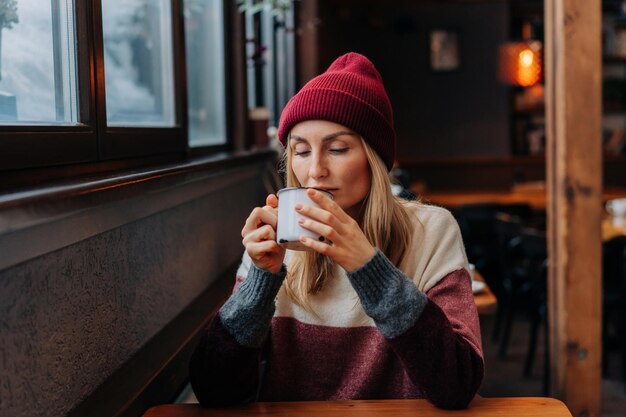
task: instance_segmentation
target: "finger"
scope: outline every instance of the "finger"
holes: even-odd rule
[[[341,221],[345,221],[349,216],[337,203],[324,192],[313,189],[308,189],[307,194],[311,200],[317,204],[322,208],[336,215]]]
[[[317,240],[307,236],[301,236],[299,240],[302,244],[321,254],[328,256],[332,258],[333,254],[334,246],[324,242],[321,242]]]
[[[262,209],[270,213],[270,216],[266,216],[265,219],[264,223],[271,225],[275,230],[277,227],[278,213],[277,208],[275,208],[269,205],[265,205]]]
[[[296,204],[295,208],[297,212],[306,217],[317,221],[324,224],[335,227],[340,225],[341,222],[338,220],[336,216],[329,211],[321,208],[306,204]]]
[[[259,209],[258,213],[259,217],[259,221],[263,224],[268,224],[276,226],[277,218],[277,213],[276,209],[267,205]]]
[[[283,248],[276,242],[272,240],[266,240],[268,241],[257,242],[250,244],[246,249],[251,258],[256,259],[264,255],[273,254],[279,254]]]
[[[241,234],[242,238],[258,228],[259,222],[258,216],[255,214],[251,214],[246,220],[246,221],[243,228],[242,227]]]
[[[271,240],[276,241],[276,233],[274,229],[269,225],[265,225],[260,228],[253,230],[249,233],[244,236],[242,242],[246,247],[251,243],[264,241]]]
[[[278,199],[276,195],[275,194],[271,194],[266,197],[266,205],[267,205],[273,208],[277,208],[278,206]]]
[[[302,218],[298,220],[298,224],[304,228],[331,241],[336,240],[338,236],[334,228],[326,224],[318,222],[314,220],[306,218]]]
[[[275,228],[276,227],[277,219],[276,213],[266,208],[256,207],[251,213],[247,219],[245,224],[242,230],[242,237],[265,224],[268,224]]]

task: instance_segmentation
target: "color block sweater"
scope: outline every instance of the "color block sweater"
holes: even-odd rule
[[[334,279],[327,280],[322,291],[311,297],[313,315],[290,300],[282,286],[291,257],[289,250],[281,273],[275,274],[256,268],[246,254],[238,271],[234,292],[210,323],[193,355],[190,366],[191,384],[200,403],[207,406],[235,404],[254,400],[269,401],[416,398],[425,398],[443,408],[464,408],[474,396],[482,380],[484,369],[478,317],[473,298],[467,262],[458,226],[449,212],[442,208],[415,203],[409,207],[413,214],[415,230],[406,264],[401,272],[379,251],[360,269],[347,273],[340,268]]]

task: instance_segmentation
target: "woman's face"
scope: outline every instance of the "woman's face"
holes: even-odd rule
[[[360,136],[345,126],[333,122],[318,120],[311,120],[298,123],[291,130],[288,143],[291,155],[290,161],[291,167],[301,186],[319,188],[331,192],[336,203],[353,218],[357,219],[362,203],[370,190],[371,180],[370,168]]]

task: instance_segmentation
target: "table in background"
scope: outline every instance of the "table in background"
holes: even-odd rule
[[[508,204],[527,204],[536,210],[545,210],[547,205],[546,190],[539,187],[528,187],[516,186],[512,190],[492,191],[440,191],[426,192],[419,198],[425,203],[446,207],[450,210],[454,210],[464,205],[471,204],[489,203]],[[604,202],[617,198],[626,198],[626,189],[620,188],[604,188],[602,198]],[[419,189],[416,187],[411,188],[415,192]]]
[[[487,284],[482,276],[479,271],[474,271],[474,278],[476,281],[483,282],[485,285],[482,291],[474,294],[474,299],[479,315],[487,315],[495,313],[497,309],[497,300],[495,296]]]
[[[203,408],[195,404],[170,404],[153,407],[146,412],[143,417],[250,417],[255,416],[286,417],[379,417],[418,417],[523,417],[527,416],[558,417],[573,417],[566,406],[560,401],[552,398],[534,397],[482,398],[476,397],[466,410],[445,410],[437,408],[425,400],[371,400],[349,401],[295,402],[254,403],[242,406],[223,408]]]
[[[465,205],[475,204],[494,203],[506,205],[509,204],[527,204],[536,210],[545,210],[546,206],[546,197],[545,192],[529,192],[497,191],[441,191],[439,192],[429,192],[420,196],[420,200],[425,203],[444,207],[450,210],[455,210]]]
[[[609,240],[614,237],[622,235],[626,235],[626,227],[622,225],[616,225],[608,216],[602,222],[602,240],[605,241]]]
[[[474,204],[493,203],[506,205],[507,204],[528,204],[535,210],[545,210],[546,206],[546,195],[544,190],[536,189],[516,189],[509,191],[454,191],[430,192],[420,196],[421,201],[427,204],[432,204],[444,207],[450,210],[455,210],[465,205]],[[622,226],[617,226],[612,223],[606,212],[602,222],[602,240],[605,241],[613,237],[620,235],[626,235],[626,227]],[[618,188],[608,188],[603,191],[603,202],[617,198],[626,198],[626,189]]]

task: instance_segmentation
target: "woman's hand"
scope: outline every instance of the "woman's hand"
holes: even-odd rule
[[[323,193],[310,188],[306,193],[320,208],[309,205],[296,204],[296,211],[309,218],[304,218],[299,221],[301,226],[329,240],[332,244],[322,242],[306,236],[300,236],[300,242],[317,252],[328,256],[348,272],[353,271],[361,267],[375,255],[375,249],[367,239],[357,222],[344,211],[337,203],[323,195]]]
[[[278,200],[275,194],[269,194],[266,199],[266,205],[263,207],[256,207],[247,219],[241,233],[243,238],[242,242],[253,262],[258,268],[275,273],[280,272],[283,262],[285,254],[285,248],[279,245],[276,241],[277,213]]]

